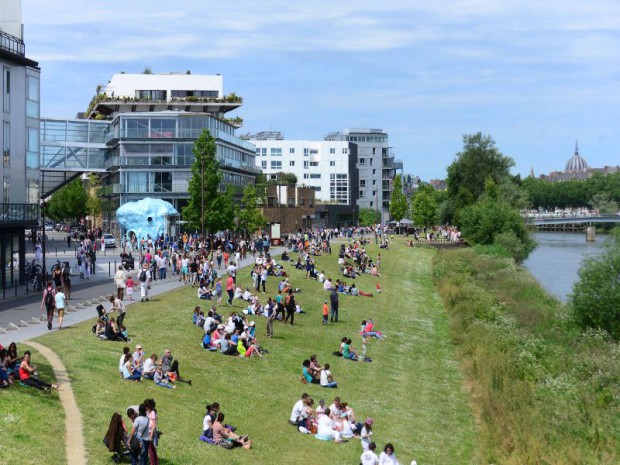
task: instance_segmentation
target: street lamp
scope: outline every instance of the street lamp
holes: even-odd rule
[[[44,288],[48,287],[47,286],[47,282],[46,259],[46,251],[45,228],[45,211],[47,204],[44,199],[40,199],[41,223],[41,228],[42,232],[41,236],[42,254],[43,283]]]
[[[203,244],[205,240],[204,221],[204,156],[202,156],[201,159],[201,233]]]

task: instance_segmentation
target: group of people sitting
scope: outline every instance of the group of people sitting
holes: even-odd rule
[[[18,382],[23,385],[32,387],[47,392],[60,387],[60,384],[53,383],[49,383],[39,378],[39,374],[37,368],[31,361],[31,352],[27,350],[20,358],[17,350],[16,342],[11,342],[7,350],[0,343],[0,388],[7,388]]]
[[[231,312],[226,324],[223,324],[223,319],[213,308],[209,310],[206,319],[204,313],[199,307],[195,307],[193,321],[195,325],[201,327],[204,332],[201,342],[202,348],[212,351],[218,351],[225,355],[240,357],[250,357],[255,356],[262,357],[266,351],[259,346],[255,335],[256,329],[256,325],[254,321],[249,322],[243,313]]]
[[[373,293],[367,293],[358,289],[354,283],[349,285],[344,281],[337,279],[335,283],[329,278],[322,280],[321,277],[322,273],[319,276],[319,282],[323,282],[323,289],[327,291],[335,290],[339,293],[354,296],[360,296],[373,297]],[[380,286],[378,283],[376,288],[380,290]]]
[[[372,418],[368,418],[363,422],[358,422],[354,410],[345,402],[341,402],[340,397],[335,397],[333,403],[327,408],[323,399],[319,400],[319,405],[315,407],[314,400],[305,392],[293,407],[289,421],[302,433],[315,434],[316,439],[327,440],[333,440],[337,443],[347,439],[360,438],[364,449],[369,445],[373,434],[372,429],[373,422]]]
[[[214,402],[206,406],[206,413],[203,422],[203,432],[199,439],[204,442],[218,445],[227,449],[231,449],[237,447],[242,447],[246,449],[251,449],[252,442],[247,435],[239,435],[235,433],[236,428],[230,425],[224,423],[225,415],[220,410],[220,406],[218,402]]]
[[[337,388],[337,384],[330,370],[330,365],[326,364],[322,366],[318,361],[316,355],[312,355],[310,359],[307,359],[302,362],[302,371],[301,382],[308,384],[319,384],[323,387],[330,388]]]
[[[151,380],[158,386],[170,389],[176,389],[176,382],[183,382],[192,385],[191,380],[187,380],[181,377],[179,373],[179,365],[172,355],[170,349],[165,349],[160,361],[156,354],[152,353],[150,357],[146,358],[142,346],[138,344],[132,354],[129,347],[125,347],[119,361],[119,372],[121,377],[126,380],[139,382],[142,380]]]
[[[98,315],[97,323],[92,328],[92,332],[98,337],[103,340],[115,341],[132,342],[128,337],[128,333],[124,323],[126,312],[122,302],[118,297],[110,296],[109,301],[111,304],[111,309],[109,313],[106,310],[104,306],[100,304],[96,308]],[[113,313],[118,313],[118,317],[116,319],[108,315]]]

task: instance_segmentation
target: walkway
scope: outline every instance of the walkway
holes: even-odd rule
[[[56,354],[46,346],[32,341],[26,343],[35,349],[48,360],[54,372],[55,377],[58,383],[62,385],[58,391],[59,397],[65,413],[65,448],[68,465],[82,465],[87,463],[87,457],[84,438],[82,431],[82,418],[71,385],[70,378],[64,365]]]

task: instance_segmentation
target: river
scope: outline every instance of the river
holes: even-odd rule
[[[596,256],[602,252],[606,236],[598,234],[595,242],[587,242],[585,233],[566,233],[542,232],[533,234],[539,245],[524,263],[525,268],[536,278],[547,291],[565,302],[572,291],[573,284],[578,280],[578,272],[583,259],[590,256]]]

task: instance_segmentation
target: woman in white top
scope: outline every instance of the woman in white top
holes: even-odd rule
[[[213,435],[212,427],[215,420],[219,411],[219,403],[215,402],[214,403],[206,406],[206,414],[203,420],[203,436],[212,439]]]
[[[396,458],[394,452],[394,448],[392,444],[388,442],[384,448],[379,457],[379,465],[400,465]]]
[[[314,436],[318,439],[323,440],[334,440],[338,443],[341,442],[341,437],[340,432],[334,429],[334,421],[329,417],[330,413],[329,408],[325,410],[325,414],[320,416],[318,419],[317,434]]]

